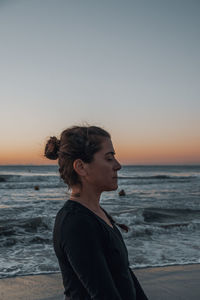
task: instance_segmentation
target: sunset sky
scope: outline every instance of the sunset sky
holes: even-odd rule
[[[123,164],[200,164],[200,1],[196,0],[137,0],[53,0],[0,0],[0,80],[1,84],[0,93],[0,164],[49,164],[53,162],[42,157],[46,139],[52,135],[59,136],[62,130],[70,126],[88,124],[101,126],[111,133],[117,157]]]

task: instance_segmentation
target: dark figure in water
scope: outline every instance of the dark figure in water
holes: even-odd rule
[[[120,170],[121,166],[115,157],[115,153],[111,139],[110,134],[101,128],[93,126],[87,127],[82,127],[76,126],[63,131],[59,140],[55,137],[51,137],[47,143],[45,149],[45,156],[50,159],[58,159],[60,176],[72,191],[70,197],[58,213],[56,217],[53,236],[55,252],[61,269],[63,279],[65,299],[74,300],[148,300],[136,277],[129,266],[128,253],[119,228],[128,231],[128,227],[123,224],[116,223],[113,219],[100,205],[100,197],[102,192],[116,190],[118,186],[117,179],[117,172]]]

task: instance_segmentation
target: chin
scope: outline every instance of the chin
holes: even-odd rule
[[[115,185],[114,189],[112,190],[117,190],[118,189],[118,185]]]
[[[114,191],[118,189],[118,185],[115,185],[105,188],[105,191]]]

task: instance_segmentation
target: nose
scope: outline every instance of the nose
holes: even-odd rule
[[[115,168],[116,171],[119,171],[121,168],[121,164],[117,161],[119,160],[115,159],[116,163]]]

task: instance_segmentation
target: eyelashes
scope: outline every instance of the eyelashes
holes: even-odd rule
[[[116,158],[112,157],[107,157],[106,160],[108,161],[112,161]]]

